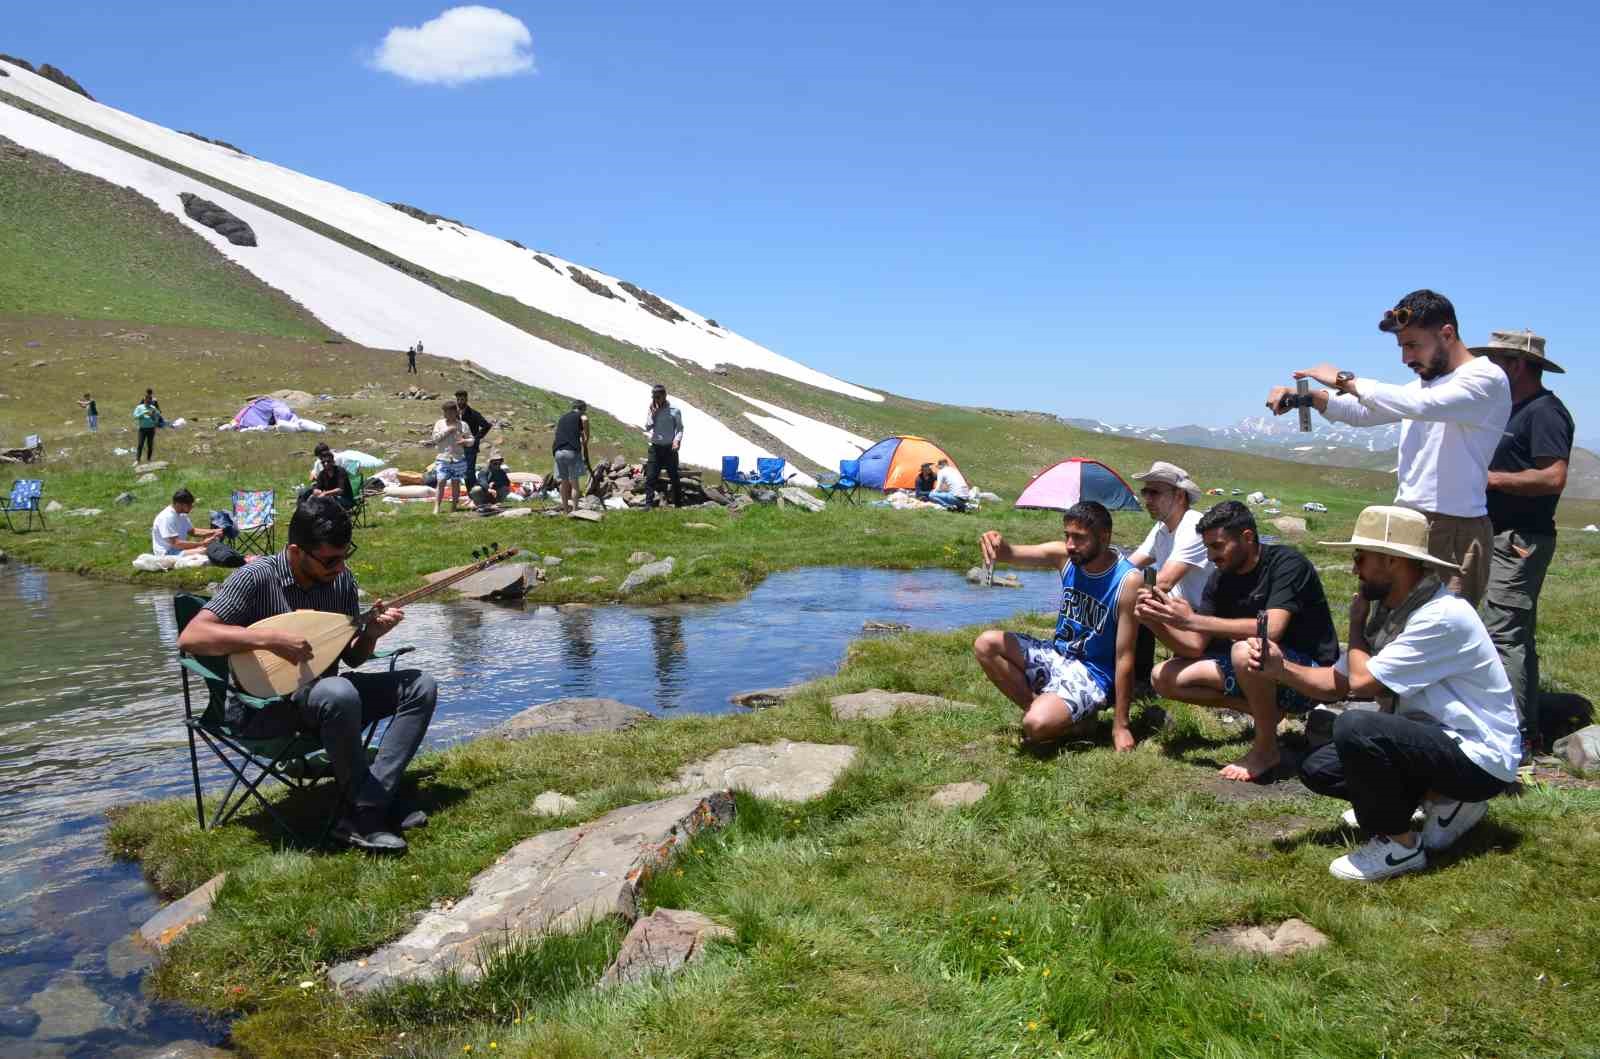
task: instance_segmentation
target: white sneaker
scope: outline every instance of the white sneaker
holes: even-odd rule
[[[1382,836],[1375,836],[1349,853],[1334,860],[1329,867],[1330,873],[1337,877],[1350,880],[1371,882],[1426,868],[1427,864],[1426,851],[1420,846],[1409,849]]]
[[[1346,827],[1352,829],[1361,829],[1354,808],[1350,807],[1341,814],[1341,823]],[[1424,824],[1425,816],[1424,810],[1420,808],[1413,813],[1412,822],[1413,826],[1418,826]]]
[[[1429,804],[1429,811],[1423,824],[1421,841],[1424,848],[1433,853],[1447,849],[1482,820],[1487,810],[1487,802],[1467,802],[1441,799]]]

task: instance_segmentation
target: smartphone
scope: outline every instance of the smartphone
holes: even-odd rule
[[[1265,609],[1258,611],[1257,620],[1257,636],[1261,646],[1262,659],[1264,660],[1268,635],[1268,615]],[[1259,661],[1254,668],[1258,670],[1264,668]]]
[[[1152,589],[1155,587],[1157,574],[1153,564],[1142,569],[1144,587]]]

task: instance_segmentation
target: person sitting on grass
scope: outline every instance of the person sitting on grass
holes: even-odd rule
[[[1459,567],[1430,555],[1428,516],[1407,508],[1374,505],[1360,513],[1350,541],[1324,544],[1354,548],[1353,569],[1360,585],[1350,607],[1349,651],[1335,667],[1306,666],[1289,659],[1277,644],[1252,642],[1247,659],[1264,677],[1312,698],[1331,699],[1376,695],[1382,711],[1345,711],[1334,724],[1332,741],[1310,754],[1301,765],[1302,782],[1318,793],[1352,802],[1353,823],[1372,834],[1365,844],[1331,862],[1329,871],[1338,878],[1371,882],[1427,867],[1427,855],[1447,849],[1485,817],[1487,801],[1514,783],[1522,749],[1513,691],[1495,646],[1473,606],[1440,581],[1459,573]],[[1388,609],[1380,627],[1368,630],[1368,608],[1380,602]],[[1420,836],[1410,828],[1418,806],[1425,812]]]
[[[1181,595],[1156,588],[1140,590],[1136,614],[1175,655],[1152,670],[1152,681],[1157,694],[1170,699],[1211,707],[1248,710],[1254,722],[1254,743],[1244,757],[1220,770],[1222,778],[1245,782],[1266,780],[1282,759],[1275,731],[1282,713],[1305,713],[1315,705],[1314,699],[1244,665],[1249,639],[1257,635],[1258,616],[1265,611],[1268,637],[1296,664],[1311,667],[1333,666],[1339,655],[1338,642],[1321,581],[1314,566],[1298,551],[1285,545],[1260,543],[1253,516],[1242,502],[1228,500],[1216,505],[1196,524],[1215,569],[1196,608]]]
[[[927,498],[931,501],[952,510],[963,511],[967,510],[968,486],[958,470],[946,458],[937,461],[937,469],[934,485]]]
[[[368,852],[403,852],[408,844],[397,833],[426,824],[426,813],[396,811],[395,800],[401,778],[427,731],[436,706],[437,686],[433,677],[414,669],[389,672],[329,674],[262,709],[251,709],[231,695],[226,706],[227,724],[245,738],[272,739],[310,731],[320,738],[344,796],[334,836]],[[346,563],[354,549],[349,513],[328,498],[314,496],[296,508],[290,520],[287,548],[233,572],[179,637],[180,650],[209,657],[265,649],[298,666],[312,658],[312,646],[304,637],[288,631],[250,628],[268,617],[305,609],[359,616],[358,586]],[[345,650],[340,662],[356,667],[371,657],[378,641],[404,619],[404,610],[384,607],[382,599],[373,602],[373,617]],[[369,724],[386,717],[393,717],[370,766],[361,734]]]
[[[931,463],[924,463],[919,467],[919,472],[913,486],[913,491],[916,498],[923,501],[930,501],[931,495],[937,484],[937,477]]]
[[[977,662],[994,685],[1023,710],[1022,726],[1025,743],[1039,746],[1092,732],[1096,713],[1111,700],[1114,706],[1113,743],[1117,752],[1131,750],[1136,743],[1128,725],[1136,623],[1132,614],[1142,576],[1111,546],[1112,517],[1099,502],[1083,501],[1063,512],[1063,538],[1033,545],[1011,545],[997,530],[986,531],[979,540],[985,562],[1056,569],[1061,576],[1062,596],[1055,633],[1051,641],[997,629],[983,631],[973,643]]]
[[[186,487],[179,487],[172,496],[171,504],[163,509],[153,521],[151,533],[151,553],[157,556],[176,556],[192,550],[203,550],[213,541],[221,537],[224,531],[218,528],[195,538],[190,516],[195,500],[193,495]]]
[[[332,498],[347,510],[353,509],[355,502],[353,487],[347,470],[336,463],[334,452],[326,442],[320,442],[313,448],[317,463],[311,483],[299,491],[297,502],[303,502],[311,496]]]
[[[479,477],[479,484],[471,488],[470,496],[481,512],[491,511],[498,504],[506,499],[511,493],[511,484],[509,476],[504,467],[503,455],[497,448],[490,451],[486,470]]]
[[[451,510],[458,510],[468,468],[464,449],[470,436],[468,429],[460,418],[458,406],[453,400],[442,404],[442,418],[435,423],[432,433],[433,440],[437,448],[436,473],[436,491],[433,514],[438,515],[447,483],[451,487]]]

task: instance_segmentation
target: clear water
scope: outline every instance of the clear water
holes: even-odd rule
[[[217,1042],[226,1030],[144,997],[139,984],[147,964],[130,944],[130,933],[161,906],[135,865],[114,863],[104,852],[104,809],[118,803],[187,793],[188,763],[173,648],[176,635],[169,594],[48,573],[14,563],[0,566],[0,840],[0,1057],[139,1055],[181,1038]],[[416,604],[390,642],[417,646],[407,660],[439,678],[442,698],[428,737],[431,746],[466,738],[537,702],[569,696],[606,696],[662,714],[726,712],[736,692],[813,678],[833,671],[867,620],[893,621],[924,629],[951,628],[1054,605],[1053,577],[1023,572],[1024,591],[976,588],[947,571],[896,572],[849,568],[810,568],[772,576],[741,602],[660,607],[512,607],[487,604]]]

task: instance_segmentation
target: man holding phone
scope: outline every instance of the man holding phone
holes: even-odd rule
[[[1139,498],[1155,523],[1141,545],[1129,557],[1130,564],[1144,571],[1145,587],[1158,587],[1165,592],[1176,592],[1193,607],[1199,606],[1214,568],[1198,530],[1200,515],[1192,506],[1204,494],[1184,469],[1166,461],[1155,461],[1148,471],[1132,476],[1143,483]],[[1137,637],[1134,674],[1136,685],[1149,683],[1154,663],[1155,638],[1149,629],[1141,626]]]
[[[1332,666],[1339,657],[1338,641],[1322,584],[1314,566],[1298,551],[1285,545],[1260,543],[1251,511],[1236,500],[1215,505],[1197,524],[1211,561],[1216,566],[1199,607],[1193,607],[1181,596],[1153,588],[1140,591],[1134,614],[1175,654],[1152,671],[1154,687],[1162,697],[1204,706],[1247,710],[1255,723],[1254,743],[1244,757],[1220,770],[1222,778],[1239,781],[1264,781],[1281,761],[1275,728],[1283,713],[1306,713],[1316,701],[1247,663],[1250,642],[1262,634],[1280,646],[1283,654],[1304,667]]]

